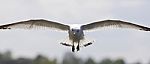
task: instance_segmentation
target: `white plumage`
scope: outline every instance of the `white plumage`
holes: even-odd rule
[[[146,31],[150,31],[150,28],[148,27],[143,26],[136,24],[132,23],[119,20],[107,20],[99,21],[87,24],[80,25],[76,24],[71,25],[67,25],[60,23],[46,20],[42,19],[39,19],[35,20],[30,20],[24,21],[13,23],[2,25],[1,24],[0,29],[14,29],[18,28],[25,29],[30,29],[37,28],[35,29],[42,28],[47,28],[59,30],[68,32],[69,36],[70,41],[71,39],[71,44],[63,43],[60,44],[67,46],[71,46],[72,48],[73,53],[75,50],[75,45],[74,45],[76,42],[77,46],[76,48],[78,52],[80,49],[81,40],[84,40],[85,39],[84,35],[84,31],[88,30],[101,29],[101,28],[110,26],[118,28],[127,28],[141,30]],[[90,42],[85,44],[82,46],[86,46],[85,47],[92,44],[92,42]]]

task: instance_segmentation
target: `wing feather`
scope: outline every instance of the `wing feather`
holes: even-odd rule
[[[132,23],[119,20],[104,20],[102,21],[94,22],[89,24],[83,25],[80,27],[84,30],[92,30],[98,28],[108,27],[111,26],[119,28],[128,28],[141,30],[146,31],[150,31],[150,28],[148,27],[143,26],[136,24]]]
[[[17,29],[15,28],[27,29],[40,28],[52,28],[65,31],[68,31],[69,27],[70,26],[59,23],[55,22],[42,19],[39,19],[35,20],[30,20],[24,21],[13,23],[8,24],[4,25],[2,25],[1,24],[0,29]]]

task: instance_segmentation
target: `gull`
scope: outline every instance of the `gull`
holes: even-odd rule
[[[50,29],[54,29],[66,32],[68,32],[69,36],[68,34],[69,39],[71,42],[71,44],[65,43],[59,43],[66,46],[71,46],[72,48],[72,52],[76,51],[75,50],[79,51],[81,46],[79,45],[83,43],[81,41],[85,39],[84,31],[85,33],[85,31],[89,31],[97,29],[102,29],[103,27],[107,27],[111,26],[117,28],[127,28],[139,30],[146,31],[150,31],[150,28],[148,27],[147,27],[140,25],[129,22],[124,21],[120,20],[106,20],[98,21],[86,24],[81,24],[83,25],[77,24],[65,24],[57,22],[47,20],[41,19],[33,19],[35,20],[31,19],[33,20],[29,20],[17,22],[3,25],[0,25],[0,29],[18,29],[16,28],[25,29],[31,29],[35,28],[42,27]],[[83,45],[85,47],[92,44],[92,42],[89,42]],[[76,47],[75,45],[76,43]]]

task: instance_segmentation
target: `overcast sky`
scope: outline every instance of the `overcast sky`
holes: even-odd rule
[[[150,4],[149,0],[0,0],[0,24],[10,23],[19,21],[23,20],[36,19],[42,19],[53,20],[57,22],[60,22],[70,24],[75,24],[73,23],[79,24],[88,23],[94,21],[108,19],[115,19],[126,20],[130,22],[139,24],[141,25],[150,26],[150,12],[149,14],[150,8]],[[107,30],[95,31],[97,32],[86,33],[87,36],[95,40],[94,44],[85,48],[83,48],[78,52],[74,53],[78,56],[85,58],[91,57],[97,60],[100,60],[106,57],[113,58],[122,58],[129,62],[141,61],[142,62],[148,62],[150,59],[150,41],[149,43],[150,34],[149,32],[145,32],[141,31],[122,29],[115,30],[105,29]],[[2,52],[7,50],[11,50],[12,51],[14,56],[17,57],[23,56],[28,57],[34,57],[38,54],[42,54],[47,56],[51,58],[56,57],[60,59],[65,52],[70,51],[71,51],[71,48],[63,46],[59,44],[64,38],[65,37],[67,37],[67,33],[65,33],[52,31],[48,30],[30,30],[32,31],[26,30],[4,30],[0,31],[0,51]]]

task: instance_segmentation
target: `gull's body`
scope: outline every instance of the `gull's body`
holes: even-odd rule
[[[67,25],[60,23],[46,20],[40,19],[36,20],[30,20],[24,21],[13,23],[8,24],[4,25],[2,25],[1,24],[0,29],[14,29],[19,28],[30,29],[40,27],[50,28],[54,28],[59,30],[68,32],[69,36],[69,40],[71,41],[71,44],[65,43],[64,42],[60,44],[64,45],[73,47],[72,48],[73,53],[74,52],[76,47],[77,51],[81,50],[80,49],[80,47],[82,43],[81,41],[85,39],[84,35],[84,31],[96,29],[94,28],[100,28],[98,29],[105,27],[112,26],[120,28],[128,28],[140,30],[146,31],[150,31],[150,28],[136,24],[128,22],[117,20],[107,20],[99,21],[87,24],[81,25]],[[87,46],[93,43],[91,42],[87,42],[89,43],[83,44],[83,46]],[[77,44],[77,45],[75,48],[75,44]]]

